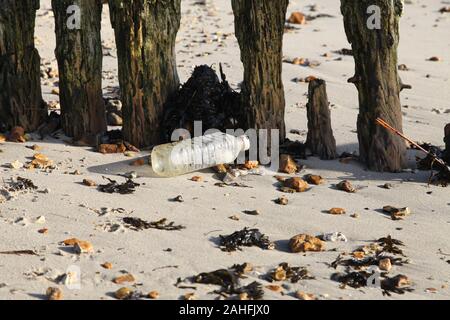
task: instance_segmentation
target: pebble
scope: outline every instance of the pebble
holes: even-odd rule
[[[46,291],[46,295],[48,300],[63,300],[63,294],[61,290],[61,289],[54,287],[49,287]]]
[[[135,279],[133,275],[131,274],[123,274],[125,275],[119,276],[114,278],[113,281],[116,284],[122,284],[128,282],[135,282]]]
[[[316,237],[310,235],[304,234],[300,234],[291,238],[289,242],[290,251],[296,253],[301,252],[314,251],[312,252],[324,251],[325,249],[325,244],[323,241]]]
[[[127,298],[131,296],[133,292],[130,288],[123,287],[119,289],[114,293],[115,298],[121,300],[127,299]]]

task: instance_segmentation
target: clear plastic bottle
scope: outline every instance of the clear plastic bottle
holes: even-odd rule
[[[151,161],[154,172],[160,176],[167,177],[172,177],[222,164],[230,163],[236,160],[241,152],[250,149],[250,142],[247,136],[242,136],[238,137],[220,132],[178,142],[161,145],[154,148],[151,155]]]

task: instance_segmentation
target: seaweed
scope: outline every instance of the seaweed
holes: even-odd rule
[[[405,284],[409,284],[409,279],[405,276],[400,274],[391,278],[387,277],[381,281],[381,288],[383,291],[383,295],[391,296],[391,293],[402,294],[414,291],[414,289],[409,286],[403,286],[401,282],[405,282]]]
[[[378,255],[376,257],[370,256],[359,259],[352,258],[348,259],[343,259],[342,255],[340,255],[329,265],[336,270],[338,266],[352,267],[356,269],[360,269],[365,268],[372,266],[378,266],[380,261],[380,260],[388,258],[391,262],[392,265],[402,266],[408,262],[401,258],[397,258],[392,256]]]
[[[214,69],[206,65],[202,65],[195,68],[192,75],[184,85],[176,92],[170,96],[164,108],[165,112],[164,117],[164,137],[167,141],[171,141],[171,137],[174,130],[182,128],[189,130],[193,137],[194,121],[202,121],[202,127],[203,133],[207,130],[213,128],[223,131],[227,129],[234,129],[244,127],[245,121],[245,116],[240,105],[240,94],[232,90],[220,65],[221,82]]]
[[[135,188],[141,185],[137,183],[136,183],[130,179],[128,179],[125,183],[119,184],[117,181],[104,177],[103,178],[109,181],[109,183],[102,185],[98,185],[98,190],[102,192],[107,193],[114,194],[112,193],[126,194],[130,194],[134,193],[136,189]]]
[[[353,271],[355,272],[344,273],[346,274],[340,273],[335,273],[331,275],[331,280],[339,282],[342,284],[341,287],[343,289],[347,286],[349,286],[356,289],[358,288],[365,287],[367,284],[367,280],[371,275],[371,274],[365,271]]]
[[[283,274],[283,278],[287,279],[291,281],[291,283],[296,283],[300,280],[311,280],[316,278],[310,274],[306,267],[292,267],[287,263],[280,263],[278,267],[270,272],[265,276],[265,279],[270,282],[277,281],[279,280],[277,275],[281,272]]]
[[[136,231],[147,229],[154,229],[170,231],[176,231],[180,230],[185,229],[185,226],[179,225],[175,225],[174,222],[167,223],[167,219],[165,218],[162,219],[157,221],[152,222],[148,222],[139,218],[131,217],[126,217],[122,219],[125,224],[130,228]]]
[[[20,177],[17,177],[16,180],[11,179],[11,180],[8,184],[8,191],[13,192],[21,191],[34,190],[38,189],[38,187],[34,184],[32,180]]]
[[[389,235],[386,237],[384,237],[377,240],[378,244],[379,244],[383,247],[380,253],[383,252],[388,253],[399,254],[404,256],[403,251],[397,246],[404,246],[403,242],[399,240],[393,238]]]
[[[259,229],[248,229],[247,227],[243,229],[226,236],[220,235],[220,247],[222,251],[231,252],[241,250],[240,246],[244,246],[248,247],[253,246],[257,246],[263,249],[269,250],[275,247],[274,243],[269,240],[269,238],[260,232]]]
[[[31,250],[16,250],[12,251],[4,251],[0,252],[1,255],[17,255],[21,256],[22,255],[33,255],[38,256],[38,255],[35,251]]]
[[[246,295],[246,298],[250,300],[259,300],[263,298],[264,294],[264,292],[262,284],[256,281],[253,282],[247,285],[237,289],[235,293],[238,294],[242,295],[242,294]]]

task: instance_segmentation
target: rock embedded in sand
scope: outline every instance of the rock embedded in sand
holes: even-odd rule
[[[346,214],[346,210],[344,208],[340,208],[334,207],[336,208],[331,208],[328,212],[333,215],[342,215]]]
[[[84,185],[91,187],[95,187],[96,185],[96,184],[93,180],[89,179],[84,179],[83,182]]]
[[[300,234],[291,238],[289,242],[290,251],[295,253],[302,252],[306,252],[310,251],[315,252],[324,251],[325,249],[325,244],[323,241],[316,237],[310,235],[304,234]]]
[[[313,175],[311,174],[306,176],[306,181],[311,184],[316,185],[320,185],[324,183],[326,181],[319,175]]]
[[[48,300],[63,300],[63,294],[61,290],[61,289],[54,287],[49,287],[46,291],[46,295]]]
[[[295,293],[295,297],[301,300],[317,300],[317,299],[314,294],[308,293],[306,293],[302,291],[298,291]]]
[[[279,172],[281,172],[289,174],[293,174],[297,172],[299,170],[295,161],[292,157],[291,155],[283,154],[280,157],[280,161]]]
[[[105,269],[109,270],[113,268],[113,267],[112,263],[108,262],[106,262],[100,265]]]
[[[160,295],[158,291],[152,291],[148,293],[148,298],[153,299],[158,299]]]
[[[302,179],[297,177],[293,177],[288,179],[283,182],[283,186],[287,188],[295,190],[297,192],[304,192],[308,190],[309,188],[309,186],[307,182]]]
[[[356,191],[356,190],[348,180],[344,180],[337,184],[337,186],[336,186],[339,190],[344,191],[348,193],[355,193]]]
[[[133,294],[133,290],[130,290],[132,289],[125,287],[123,287],[119,289],[114,293],[115,298],[120,300],[124,300],[128,298]]]
[[[290,17],[289,16],[288,22],[294,24],[298,24],[302,25],[306,24],[306,17],[303,13],[299,12],[293,12]]]
[[[123,274],[125,275],[119,276],[114,278],[113,281],[116,284],[122,284],[128,282],[135,282],[135,279],[133,275],[131,274]]]
[[[378,265],[379,269],[383,271],[387,271],[389,272],[391,270],[392,266],[391,260],[389,258],[385,258],[380,260]]]

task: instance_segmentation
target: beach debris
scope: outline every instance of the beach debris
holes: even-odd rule
[[[307,301],[312,300],[317,300],[317,299],[314,294],[310,293],[308,293],[301,291],[296,291],[295,293],[295,297],[299,299],[299,300],[303,300]]]
[[[71,239],[67,239],[62,242],[65,246],[72,246],[74,250],[74,252],[78,254],[87,253],[93,253],[94,251],[93,245],[90,242],[82,240],[75,238],[69,238]]]
[[[7,140],[5,135],[1,134],[0,135],[0,143],[3,143]]]
[[[302,179],[298,177],[294,177],[287,179],[282,182],[283,187],[286,188],[294,190],[296,192],[304,192],[308,190],[309,190],[309,186],[307,182]],[[285,190],[286,191],[288,189],[280,189],[281,191]]]
[[[223,269],[219,269],[214,271],[201,273],[194,277],[193,278],[193,282],[196,283],[217,285],[221,287],[224,292],[231,294],[235,292],[235,290],[238,286],[238,279],[239,275],[235,271],[231,270]]]
[[[426,60],[434,62],[439,62],[443,60],[439,57],[437,56],[433,56],[428,59]]]
[[[241,250],[242,245],[247,247],[252,246],[257,246],[263,249],[267,250],[271,250],[275,248],[275,244],[269,240],[269,238],[260,232],[259,229],[248,229],[247,227],[243,229],[226,236],[220,235],[220,247],[222,251],[231,252]]]
[[[268,282],[279,281],[290,280],[291,283],[296,283],[301,280],[311,280],[316,278],[310,274],[306,267],[292,267],[287,263],[280,263],[278,267],[268,273],[265,278]]]
[[[236,182],[229,183],[223,182],[220,182],[213,184],[218,187],[231,187],[248,188],[254,188],[251,186],[249,186],[245,184]]]
[[[83,179],[83,184],[86,186],[91,187],[95,187],[97,185],[96,182],[90,179]]]
[[[326,182],[325,181],[320,175],[316,175],[310,174],[304,177],[307,182],[307,183],[315,185],[320,185]]]
[[[116,284],[120,284],[118,285],[128,282],[135,282],[135,279],[133,275],[128,273],[123,275],[115,277],[112,281]]]
[[[296,163],[292,156],[288,154],[281,154],[280,157],[280,161],[279,172],[290,174],[293,174],[297,172],[298,170],[297,164]]]
[[[383,291],[383,295],[391,296],[391,293],[403,294],[407,292],[411,292],[415,290],[414,289],[410,287],[411,283],[409,279],[406,275],[399,274],[391,278],[386,278],[381,281],[381,288]]]
[[[306,17],[303,13],[299,12],[292,12],[288,20],[289,23],[294,24],[298,24],[302,25],[306,24]]]
[[[441,14],[446,13],[450,13],[450,6],[445,6],[447,7],[442,7],[439,11]]]
[[[317,252],[326,250],[325,249],[325,244],[323,241],[316,237],[306,234],[300,234],[291,238],[289,242],[289,247],[291,251],[291,252],[295,253],[312,251],[313,252]]]
[[[158,291],[150,291],[147,296],[148,298],[153,299],[158,299],[160,295]]]
[[[378,262],[378,266],[380,270],[389,272],[391,270],[392,266],[391,259],[389,258],[383,258]]]
[[[278,285],[266,285],[265,288],[274,292],[278,292],[279,293],[283,291],[282,287]]]
[[[63,294],[61,289],[54,287],[48,287],[46,291],[46,295],[48,300],[63,300]]]
[[[346,209],[337,207],[334,207],[328,210],[329,214],[334,215],[342,215],[346,214]]]
[[[12,170],[13,169],[17,170],[23,168],[24,164],[21,162],[17,160],[14,161],[9,164],[9,166]]]
[[[239,276],[245,274],[246,274],[254,270],[254,268],[252,264],[246,262],[242,264],[236,264],[231,267],[231,269],[235,271]]]
[[[43,224],[47,221],[46,220],[45,216],[38,216],[35,220],[34,222],[37,224]]]
[[[253,160],[248,160],[241,166],[242,168],[247,170],[251,170],[259,168],[259,161]]]
[[[199,176],[194,176],[189,179],[192,181],[197,182],[201,182],[203,181],[203,177]]]
[[[407,207],[401,208],[397,208],[389,205],[383,207],[383,211],[390,214],[393,221],[394,220],[403,220],[403,219],[411,214],[411,210]]]
[[[386,183],[382,185],[381,188],[388,189],[392,189],[393,187],[394,186],[390,183]]]
[[[183,295],[183,300],[196,300],[195,293],[191,292],[193,293],[187,293]]]
[[[233,215],[228,218],[235,221],[239,221],[240,220],[239,216],[235,215]]]
[[[109,270],[113,268],[113,266],[111,262],[106,262],[100,265],[105,269]]]
[[[31,250],[14,250],[10,251],[2,251],[1,250],[0,255],[19,255],[17,256],[26,255],[31,255],[38,256],[38,255],[35,251]]]
[[[107,193],[114,194],[112,193],[126,194],[130,194],[135,192],[136,191],[136,187],[140,186],[140,184],[134,182],[133,180],[129,179],[124,183],[120,184],[117,181],[104,177],[103,178],[109,181],[109,183],[101,185],[98,186],[98,190],[102,192]]]
[[[126,217],[122,219],[126,226],[135,231],[147,229],[155,229],[169,231],[176,231],[180,230],[185,229],[185,226],[177,225],[173,222],[168,223],[166,218],[161,219],[157,221],[152,222],[148,222],[136,217]]]
[[[386,237],[384,237],[377,240],[377,243],[383,248],[378,252],[382,252],[395,254],[404,255],[402,249],[401,251],[400,246],[404,246],[404,243],[401,241],[393,238],[389,235]]]
[[[137,159],[131,162],[130,165],[131,166],[141,166],[145,165],[145,159],[141,158],[140,158],[138,159]]]
[[[49,230],[48,228],[41,228],[43,229],[39,229],[38,232],[38,233],[43,234],[48,234]]]
[[[172,202],[176,202],[183,203],[184,201],[183,197],[181,196],[183,195],[179,195],[169,200]]]
[[[326,233],[321,236],[321,238],[323,241],[336,242],[346,242],[348,241],[346,236],[341,232],[335,232],[331,233]]]
[[[350,217],[356,219],[360,218],[360,214],[358,213],[354,213],[350,215]]]
[[[344,191],[348,193],[355,193],[356,191],[356,190],[348,180],[343,180],[345,181],[342,181],[336,185],[337,189]]]
[[[124,143],[122,142],[118,142],[120,143],[110,144],[100,144],[97,151],[103,154],[107,154],[124,153],[127,149]]]
[[[346,273],[333,273],[331,276],[331,280],[341,283],[340,289],[345,289],[346,285],[356,289],[358,288],[365,287],[367,284],[367,279],[372,275],[366,271],[352,271],[354,272]]]
[[[283,196],[280,197],[274,200],[275,203],[281,205],[287,205],[289,201],[287,197]]]
[[[164,109],[164,134],[167,141],[171,140],[172,133],[178,128],[187,129],[190,133],[190,137],[194,136],[194,121],[202,121],[202,135],[209,129],[214,128],[223,132],[227,129],[243,128],[246,118],[240,103],[240,99],[241,95],[230,87],[222,68],[222,64],[219,64],[220,80],[215,71],[210,66],[204,65],[195,67],[192,75],[182,87],[169,98]]]
[[[255,281],[247,285],[240,288],[236,289],[237,294],[238,293],[240,301],[241,300],[259,300],[263,298],[264,294],[264,292],[262,284],[256,281]]]
[[[132,296],[133,292],[133,290],[129,288],[125,287],[123,287],[119,289],[114,293],[115,298],[121,300],[127,300]]]
[[[246,210],[242,211],[244,214],[256,216],[261,214],[259,210]]]

